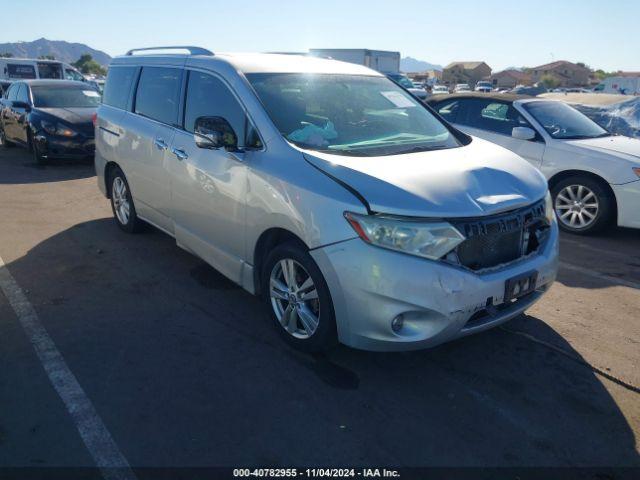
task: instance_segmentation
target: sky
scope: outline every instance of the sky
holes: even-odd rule
[[[0,0],[0,12],[10,12],[10,19],[30,19],[26,21],[1,21],[0,42],[29,41],[41,38],[83,43],[114,56],[136,47],[167,45],[198,45],[214,51],[306,51],[310,48],[363,48],[400,51],[402,55],[442,65],[455,61],[485,61],[496,71],[509,67],[533,66],[557,60],[581,61],[593,67],[607,70],[640,71],[640,53],[637,40],[640,0],[550,0],[504,1],[487,0],[421,1],[280,0],[200,1],[182,0],[76,1]]]

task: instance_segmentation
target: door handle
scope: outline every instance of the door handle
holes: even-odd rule
[[[155,146],[160,150],[166,150],[168,147],[164,140],[160,138],[156,138],[154,141]]]
[[[177,159],[181,161],[187,159],[188,157],[188,155],[184,150],[180,149],[172,148],[171,151],[177,158]]]

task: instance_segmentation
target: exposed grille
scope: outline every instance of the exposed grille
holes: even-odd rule
[[[483,218],[458,220],[449,220],[467,239],[456,248],[457,261],[462,265],[473,270],[479,270],[493,267],[510,262],[535,251],[544,243],[548,234],[549,226],[545,217],[544,200],[531,206],[506,213]]]

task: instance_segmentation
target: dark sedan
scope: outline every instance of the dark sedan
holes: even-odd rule
[[[51,158],[80,158],[93,156],[95,146],[93,116],[100,102],[100,94],[85,83],[72,81],[50,80],[26,80],[14,82],[5,92],[0,105],[0,145],[6,148],[19,145],[29,149],[38,163],[44,163]]]

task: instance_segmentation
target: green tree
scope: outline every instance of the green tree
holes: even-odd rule
[[[11,53],[6,52],[4,53],[0,53],[0,58],[12,58],[15,56]]]
[[[88,74],[105,75],[107,70],[94,60],[90,54],[83,54],[77,62],[71,64],[79,70],[84,74]]]
[[[558,87],[560,84],[560,80],[559,80],[555,77],[553,75],[545,74],[540,78],[540,82],[544,87],[548,89],[552,89]]]

